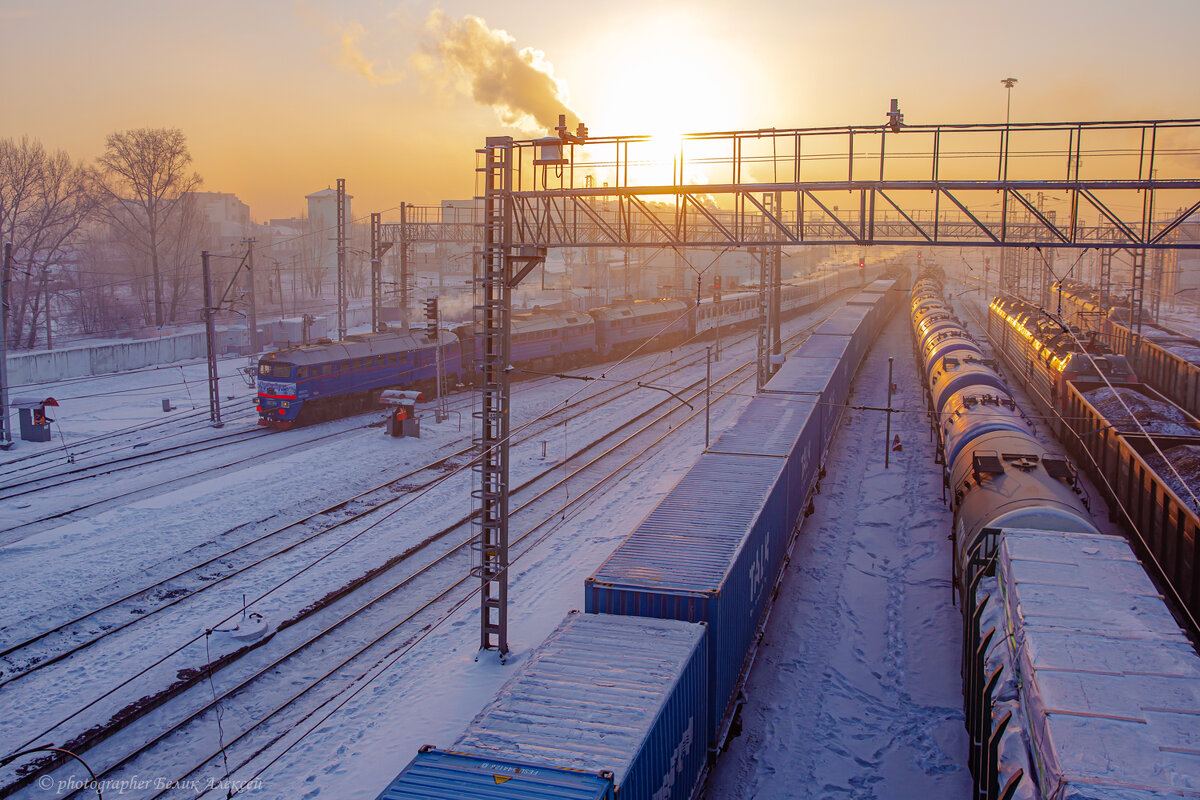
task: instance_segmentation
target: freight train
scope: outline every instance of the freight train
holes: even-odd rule
[[[930,270],[915,282],[910,304],[916,359],[926,382],[952,510],[955,584],[962,600],[964,709],[970,740],[969,762],[978,798],[1141,798],[1187,796],[1200,790],[1194,723],[1200,710],[1200,659],[1123,538],[1101,534],[1093,523],[1072,463],[1042,446],[995,367],[943,299],[944,276]],[[1075,357],[1041,346],[1034,351],[1054,371],[1066,372]]]
[[[259,424],[283,429],[373,409],[383,389],[412,389],[432,394],[437,384],[439,347],[444,390],[471,382],[481,346],[478,326],[470,323],[435,334],[415,329],[348,336],[345,341],[320,340],[315,344],[278,350],[259,359],[257,384]],[[623,355],[653,340],[655,348],[670,347],[699,335],[745,326],[758,319],[758,292],[744,292],[702,299],[696,306],[676,299],[626,300],[585,312],[539,309],[512,316],[511,362],[514,367],[532,369],[561,369]],[[836,267],[805,278],[785,282],[781,290],[781,317],[793,316],[880,275],[883,265]]]
[[[1079,281],[1065,280],[1061,283],[1055,298],[1061,300],[1064,321],[1094,335],[1106,343],[1114,352],[1127,356],[1144,381],[1196,417],[1200,417],[1200,340],[1151,323],[1143,317],[1140,336],[1136,334],[1131,323],[1132,315],[1128,305],[1112,301],[1104,302],[1098,290]]]
[[[1156,566],[1155,573],[1170,586],[1180,604],[1193,619],[1200,619],[1200,505],[1195,495],[1200,494],[1200,421],[1139,380],[1122,356],[1106,351],[1106,343],[1066,329],[1035,306],[1021,301],[996,298],[990,305],[986,333],[1012,376],[1023,383],[1046,426],[1087,469],[1108,500],[1111,516],[1124,522]]]
[[[737,698],[792,543],[847,398],[853,376],[874,337],[907,295],[907,278],[873,282],[822,323],[786,361],[765,387],[584,585],[584,613],[571,612],[447,750],[426,746],[379,796],[379,800],[461,800],[466,797],[505,800],[690,800],[698,795],[707,767],[729,730],[738,705]]]

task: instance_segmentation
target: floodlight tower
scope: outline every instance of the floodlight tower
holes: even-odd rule
[[[1012,255],[1007,248],[1001,250],[1001,260],[998,281],[998,290],[1002,293],[1006,291],[1019,293],[1019,274],[1015,281],[1012,274],[1014,268]],[[1016,78],[1009,77],[1001,80],[1002,85],[1007,89],[1006,116],[1005,147],[1007,148],[1008,127],[1011,121],[1011,89],[1018,82]],[[1007,213],[1007,194],[1005,194],[1005,208],[1003,212]]]
[[[1009,77],[1001,80],[1002,85],[1006,86],[1007,92],[1006,117],[1006,125],[1010,123],[1011,117],[1011,90],[1018,81],[1016,78]]]

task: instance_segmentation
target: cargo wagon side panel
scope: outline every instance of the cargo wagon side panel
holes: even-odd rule
[[[704,455],[585,584],[585,607],[588,612],[608,614],[655,614],[708,623],[710,721],[707,741],[711,747],[714,743],[783,558],[788,539],[786,469],[785,459],[710,453]],[[717,510],[707,500],[719,494],[725,500]]]

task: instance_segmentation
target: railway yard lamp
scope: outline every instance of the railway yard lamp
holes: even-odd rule
[[[1006,125],[1010,124],[1011,114],[1011,90],[1018,81],[1016,78],[1009,77],[1001,80],[1002,85],[1006,87],[1007,91],[1006,116]]]

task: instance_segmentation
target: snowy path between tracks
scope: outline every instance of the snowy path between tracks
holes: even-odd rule
[[[747,685],[741,732],[717,761],[705,794],[706,800],[788,800],[804,798],[838,798],[908,800],[967,797],[970,786],[959,674],[962,618],[951,602],[951,516],[941,498],[941,478],[924,413],[893,414],[891,428],[904,450],[891,453],[890,469],[884,470],[885,413],[849,410],[832,444],[814,514],[803,524]],[[887,404],[887,356],[894,356],[895,407],[924,412],[924,397],[912,356],[907,317],[903,306],[886,326],[859,371],[849,404],[883,407]]]

